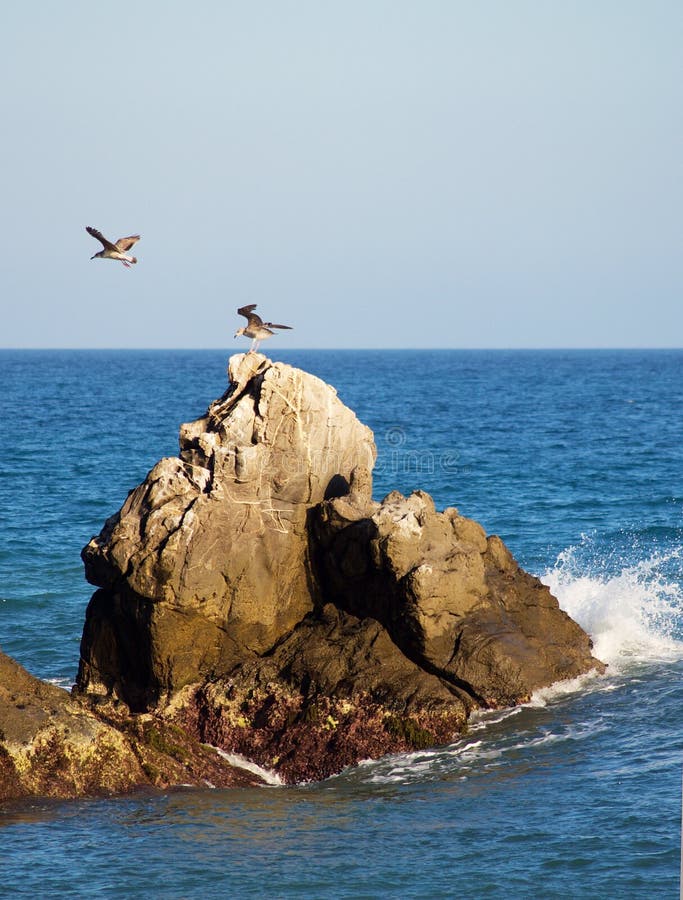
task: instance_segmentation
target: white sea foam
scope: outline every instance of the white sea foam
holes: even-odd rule
[[[605,688],[600,676],[595,670],[571,679],[556,682],[549,686],[537,690],[533,693],[530,701],[517,709],[526,708],[544,708],[555,700],[559,700],[572,694],[583,693],[588,689],[601,691]],[[611,690],[615,685],[609,684]]]
[[[559,600],[561,607],[591,635],[594,643],[594,654],[609,665],[613,674],[634,662],[638,663],[677,659],[683,656],[683,591],[678,574],[682,548],[676,548],[666,553],[654,552],[648,557],[634,562],[625,562],[615,573],[613,560],[601,560],[591,553],[590,538],[584,538],[581,546],[569,548],[560,554],[554,566],[541,577]]]
[[[264,768],[253,762],[240,754],[227,752],[215,746],[215,748],[218,754],[233,766],[249,771],[258,776],[267,784],[271,786],[282,786],[283,782],[279,775],[275,772]]]
[[[535,754],[555,745],[585,740],[607,727],[595,721],[580,723],[568,723],[554,722],[551,727],[528,721],[519,728],[500,732],[494,736],[483,734],[481,739],[473,740],[464,738],[447,747],[437,747],[432,750],[415,753],[400,754],[361,764],[355,770],[356,776],[360,776],[365,783],[378,785],[403,784],[455,776],[465,780],[476,774],[495,771],[510,764],[512,760],[522,758],[534,758]]]
[[[50,677],[45,679],[46,682],[54,685],[69,691],[73,688],[74,685],[73,678],[63,677]]]

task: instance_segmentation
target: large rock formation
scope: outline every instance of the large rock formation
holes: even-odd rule
[[[94,597],[88,610],[79,683],[92,693],[115,694],[135,709],[145,709],[167,699],[185,684],[228,671],[246,656],[266,653],[315,606],[308,552],[307,512],[327,497],[347,490],[347,479],[357,465],[372,466],[376,453],[371,433],[323,381],[289,366],[273,365],[260,354],[241,354],[231,359],[229,391],[209,408],[206,417],[180,427],[180,457],[162,459],[83,553],[88,580],[106,590]]]
[[[502,542],[452,508],[438,514],[430,497],[419,491],[407,498],[393,492],[380,504],[371,499],[371,473],[376,453],[371,433],[338,399],[333,389],[313,376],[253,353],[230,359],[230,389],[197,421],[180,427],[180,457],[160,461],[83,552],[88,580],[100,587],[89,604],[82,643],[77,691],[92,699],[123,701],[134,711],[156,711],[202,739],[276,769],[289,781],[324,777],[359,759],[448,741],[465,727],[471,709],[523,703],[536,688],[603,666],[592,657],[589,637],[562,611],[545,586],[519,568]]]

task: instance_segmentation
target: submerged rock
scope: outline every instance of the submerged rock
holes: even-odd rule
[[[99,587],[87,610],[77,688],[83,699],[124,702],[133,712],[152,713],[178,724],[196,738],[242,754],[293,781],[321,778],[363,758],[446,742],[463,730],[472,709],[524,703],[535,689],[604,666],[592,656],[590,638],[563,611],[545,586],[520,569],[503,543],[452,507],[439,514],[429,496],[420,490],[406,498],[394,491],[380,503],[372,501],[371,471],[376,455],[372,434],[320,379],[257,354],[240,354],[230,359],[230,388],[201,419],[180,427],[180,457],[161,460],[83,551],[87,579]]]

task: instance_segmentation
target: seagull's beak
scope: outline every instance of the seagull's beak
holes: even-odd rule
[[[92,259],[96,258],[96,255],[94,255],[89,259],[93,260]]]

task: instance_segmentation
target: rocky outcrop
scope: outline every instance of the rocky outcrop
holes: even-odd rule
[[[33,677],[17,663],[0,652],[0,802],[31,796],[66,798],[115,794],[143,788],[191,785],[239,786],[261,782],[259,778],[230,764],[213,749],[202,745],[187,732],[167,721],[151,715],[132,717],[122,708],[97,715],[87,706],[72,698],[67,691]]]
[[[120,696],[134,709],[147,709],[172,696],[183,685],[229,669],[248,655],[265,653],[313,609],[315,603],[308,560],[307,512],[325,498],[347,490],[350,474],[357,465],[372,466],[376,453],[371,433],[324,382],[291,366],[275,365],[259,354],[241,354],[230,359],[230,388],[201,419],[180,427],[180,457],[162,459],[83,552],[87,579],[106,590],[94,598],[88,610],[79,683],[91,693]]]
[[[545,586],[520,569],[502,542],[452,508],[437,513],[431,498],[420,490],[406,498],[394,491],[381,504],[372,500],[371,474],[376,452],[370,431],[339,401],[333,389],[313,376],[253,353],[230,359],[230,388],[200,420],[181,426],[179,457],[160,461],[83,552],[87,578],[99,588],[89,604],[82,643],[77,692],[85,699],[125,702],[133,711],[160,716],[202,741],[240,753],[294,781],[324,777],[360,759],[449,741],[464,728],[472,709],[523,703],[535,689],[602,666],[591,654],[590,638],[563,612]]]
[[[594,664],[589,637],[559,606],[547,587],[519,567],[499,537],[487,535],[479,524],[460,515],[454,507],[438,513],[430,496],[419,490],[407,498],[394,491],[380,503],[373,503],[368,493],[353,489],[347,497],[327,501],[315,510],[314,526],[318,573],[326,598],[351,614],[369,616],[382,624],[401,651],[423,669],[437,675],[458,690],[468,708],[509,706],[529,699],[533,691],[558,680],[576,676]],[[367,484],[367,473],[362,473],[362,483]]]

